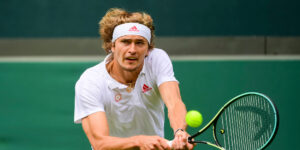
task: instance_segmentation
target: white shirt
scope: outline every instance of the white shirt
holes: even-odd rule
[[[169,81],[177,81],[174,76],[173,67],[170,59],[166,52],[160,49],[154,48],[156,49],[151,50],[149,54],[145,59],[143,68],[137,79],[135,87],[130,93],[126,91],[127,86],[118,82],[109,75],[106,68],[106,61],[109,56],[106,57],[104,61],[86,70],[77,82],[75,88],[75,104],[74,123],[81,123],[81,119],[96,112],[105,112],[107,120],[108,120],[110,136],[124,137],[128,137],[136,135],[156,135],[164,137],[164,104],[161,98],[158,88],[160,84]]]

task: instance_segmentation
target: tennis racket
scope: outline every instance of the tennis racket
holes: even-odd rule
[[[211,121],[198,132],[188,138],[188,143],[200,143],[207,144],[216,148],[223,150],[253,150],[262,149],[266,147],[271,142],[273,138],[276,134],[278,127],[278,121],[279,121],[277,108],[270,98],[263,94],[254,92],[249,92],[237,96],[230,100],[222,107]],[[208,129],[210,127],[212,127],[214,142],[191,140],[193,139]]]
[[[277,109],[273,102],[265,95],[260,93],[253,92],[249,92],[237,96],[232,99],[225,104],[218,112],[211,121],[198,132],[188,138],[188,143],[198,143],[207,144],[221,150],[257,150],[264,149],[271,142],[277,131],[279,118]],[[194,139],[196,137],[201,134],[209,128],[212,128],[214,142],[205,141],[201,141]],[[169,143],[171,146],[172,142]]]

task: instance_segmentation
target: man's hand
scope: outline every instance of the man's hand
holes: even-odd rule
[[[140,150],[171,150],[171,147],[167,144],[168,140],[165,139],[158,136],[146,136],[140,135],[142,136],[136,136],[134,137]]]
[[[172,143],[172,148],[176,150],[191,150],[193,149],[195,145],[188,143],[188,139],[189,135],[187,132],[179,130],[179,131],[175,133],[175,135],[174,139]]]

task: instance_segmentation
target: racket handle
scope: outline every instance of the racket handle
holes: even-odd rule
[[[193,141],[193,137],[189,136],[188,139],[188,143],[193,144],[194,142]]]
[[[174,141],[171,140],[167,142],[170,148],[171,146],[172,148],[172,142]]]

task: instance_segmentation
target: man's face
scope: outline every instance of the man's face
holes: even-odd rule
[[[137,35],[127,35],[121,37],[117,39],[112,47],[112,51],[114,56],[114,61],[116,61],[117,65],[124,70],[129,71],[137,71],[137,70],[142,68],[144,60],[144,58],[148,55],[148,51],[149,47],[148,42],[144,37]]]

